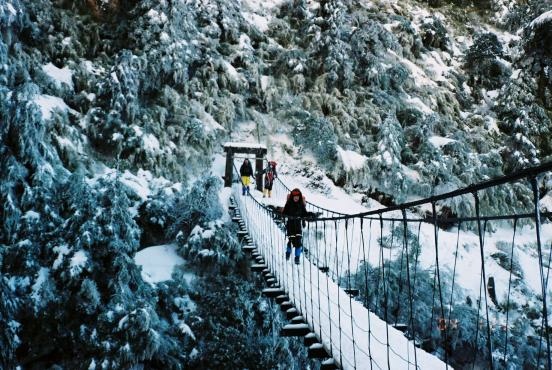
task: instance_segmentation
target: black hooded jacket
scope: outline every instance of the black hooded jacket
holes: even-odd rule
[[[243,176],[253,176],[253,171],[252,167],[251,162],[248,161],[247,163],[244,161],[240,168],[240,175]]]
[[[302,217],[308,216],[308,215],[304,201],[303,195],[299,192],[299,201],[295,202],[292,195],[290,195],[286,203],[282,212],[283,216]],[[286,223],[286,228],[288,235],[301,234],[302,230],[302,220],[298,219],[288,219]]]

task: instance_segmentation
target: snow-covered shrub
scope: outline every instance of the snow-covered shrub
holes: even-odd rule
[[[219,219],[222,215],[223,211],[218,194],[222,186],[222,182],[220,178],[213,176],[207,176],[207,177],[197,180],[189,191],[176,199],[172,213],[176,218],[168,230],[168,236],[175,236],[179,233],[183,233],[183,238],[186,239],[190,234],[193,228],[197,226],[204,226],[208,223]]]
[[[416,29],[413,24],[409,19],[402,16],[396,16],[392,18],[398,18],[398,24],[394,25],[392,29],[393,33],[396,37],[401,46],[403,56],[409,58],[409,59],[420,58],[424,46],[421,35]]]
[[[285,21],[277,18],[273,18],[269,25],[269,31],[267,32],[268,36],[274,38],[278,43],[284,47],[289,46],[292,41],[293,33],[289,26],[289,24]]]
[[[122,150],[123,142],[123,138],[125,138],[125,133],[130,132],[130,130],[126,124],[122,121],[118,112],[114,111],[110,112],[110,114],[106,114],[104,110],[100,108],[94,108],[89,111],[87,119],[89,123],[87,127],[88,135],[92,143],[98,151],[115,156]]]
[[[186,259],[194,262],[204,270],[208,268],[225,271],[243,257],[240,249],[240,245],[236,238],[232,236],[230,228],[220,222],[209,222],[202,227],[198,225],[195,226],[185,243],[180,245],[179,251]]]
[[[504,5],[507,9],[503,17],[497,20],[501,23],[500,24],[505,26],[510,32],[514,31],[514,32],[525,26],[542,14],[550,10],[550,4],[548,0],[535,0],[524,2],[503,0],[507,2]]]
[[[394,35],[388,31],[378,22],[371,19],[367,19],[358,30],[351,35],[350,43],[351,47],[351,55],[354,61],[353,67],[356,75],[363,82],[369,84],[376,75],[371,67],[377,67],[378,63],[378,59],[382,56],[383,51],[390,49],[396,52],[400,51],[400,45]]]
[[[386,91],[392,89],[400,92],[403,86],[410,76],[408,70],[401,64],[395,64],[385,71],[382,79],[380,79],[381,88]]]
[[[421,31],[420,29],[423,45],[428,49],[434,48],[446,51],[450,51],[450,39],[448,35],[447,30],[440,19],[436,17],[425,18],[421,26]]]
[[[160,190],[152,195],[138,207],[138,213],[135,219],[141,230],[140,246],[143,248],[148,246],[161,244],[166,242],[166,235],[168,227],[174,222],[175,216],[171,211],[174,206],[174,198],[168,196],[164,190]]]
[[[292,75],[296,73],[302,73],[306,72],[307,56],[303,50],[299,49],[283,49],[278,55],[276,61],[271,66],[271,70],[274,76],[286,75]]]
[[[187,356],[183,364],[185,369],[229,368],[238,369],[249,369],[262,368],[271,369],[296,367],[303,369],[314,368],[316,363],[306,358],[306,350],[301,341],[290,341],[276,334],[282,324],[281,315],[276,311],[279,307],[270,304],[258,294],[258,280],[252,280],[246,276],[216,271],[204,270],[199,265],[196,271],[204,277],[193,287],[197,293],[192,296],[197,305],[194,317],[189,322],[190,329],[195,333],[196,339],[193,355]]]
[[[25,9],[22,5],[20,0],[14,0],[9,2],[3,2],[0,6],[0,28],[8,30],[9,28],[11,34],[13,31],[17,32],[24,23],[24,19],[26,14]]]

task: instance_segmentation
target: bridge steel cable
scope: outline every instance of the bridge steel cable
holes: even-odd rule
[[[504,339],[504,349],[502,361],[504,362],[507,361],[508,345],[508,341],[509,337],[508,333],[509,327],[509,320],[510,296],[512,284],[512,280],[514,260],[513,258],[514,254],[515,241],[518,222],[518,218],[514,219],[512,241],[511,245],[510,258],[510,264],[508,282],[508,288],[506,308],[507,308],[506,313],[506,321],[505,325],[506,333]]]
[[[494,369],[493,352],[492,348],[491,333],[490,323],[489,316],[489,309],[488,300],[486,292],[488,291],[487,286],[484,251],[484,237],[483,239],[484,232],[481,228],[481,223],[479,219],[480,213],[480,202],[479,197],[477,191],[473,193],[475,201],[475,206],[476,216],[478,219],[477,224],[477,228],[479,241],[481,261],[481,269],[483,286],[483,290],[485,293],[485,309],[486,321],[487,341],[488,357],[489,361],[490,369]]]
[[[536,177],[552,170],[552,162],[520,172],[424,199],[366,212],[346,214],[308,203],[308,210],[315,212],[317,217],[305,218],[309,225],[305,228],[303,241],[304,253],[299,267],[284,259],[286,233],[272,220],[281,217],[256,198],[255,194],[240,196],[239,186],[235,186],[234,193],[252,236],[260,244],[259,249],[269,267],[307,322],[337,363],[344,369],[358,368],[358,364],[370,364],[370,368],[381,368],[385,362],[387,369],[420,368],[448,368],[451,341],[454,335],[453,309],[460,303],[456,287],[461,225],[476,225],[475,233],[478,243],[470,237],[465,243],[479,245],[480,264],[479,297],[476,308],[470,311],[475,317],[476,313],[473,366],[480,365],[483,360],[493,369],[495,365],[493,358],[507,358],[510,349],[508,312],[513,285],[514,253],[518,220],[533,220],[539,261],[539,271],[542,302],[541,327],[534,330],[538,338],[537,361],[550,370],[550,338],[543,334],[548,326],[548,281],[550,265],[545,262],[552,259],[552,247],[545,258],[544,246],[542,219],[552,217],[552,212],[541,212],[539,205],[540,197]],[[510,265],[504,268],[509,274],[504,330],[499,342],[494,329],[499,314],[494,307],[492,319],[488,299],[494,287],[485,265],[495,263],[488,256],[489,252],[485,240],[488,223],[512,221],[514,226],[510,256]],[[532,182],[534,212],[509,215],[482,215],[479,193],[495,187],[525,180]],[[437,212],[437,204],[445,200],[472,194],[476,213],[471,216],[442,219]],[[447,224],[457,228],[455,245],[446,251],[439,230]],[[420,315],[418,299],[427,292],[428,285],[432,291],[431,317]],[[419,249],[430,244],[432,238],[434,246],[434,263],[429,267],[427,256],[421,259]],[[441,256],[451,263],[452,277],[446,275],[446,284],[441,275],[442,266]],[[414,217],[417,206],[431,206],[431,217]],[[403,320],[407,321],[405,334],[388,325]],[[484,314],[486,338],[479,342],[479,330],[484,324],[480,319],[480,313]],[[439,353],[444,362],[437,361],[425,351]],[[360,295],[353,300],[351,292],[362,286]],[[428,269],[433,269],[433,286],[429,280]],[[279,189],[289,190],[278,177]],[[396,302],[408,304],[408,312],[401,308]],[[440,338],[434,335],[434,327],[440,331]],[[419,226],[416,234],[413,229],[413,223]],[[368,252],[364,244],[368,236]],[[435,314],[439,324],[435,327]],[[449,252],[455,259],[446,256]]]
[[[548,321],[547,298],[547,280],[548,272],[545,276],[543,264],[543,256],[541,238],[541,217],[539,203],[540,196],[539,195],[539,188],[536,177],[534,175],[530,180],[534,197],[533,200],[534,204],[535,222],[535,229],[537,245],[537,249],[539,262],[539,271],[541,283],[543,305],[542,312],[542,322],[541,326],[546,334],[549,329]],[[551,362],[550,335],[545,335],[546,340],[547,352],[546,361],[548,370],[552,367]],[[537,359],[537,368],[540,367],[542,335],[539,335],[539,349]],[[548,269],[551,269],[548,264]]]

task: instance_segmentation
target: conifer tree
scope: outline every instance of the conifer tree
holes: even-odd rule
[[[404,137],[402,128],[396,117],[396,114],[393,112],[388,114],[381,124],[380,129],[377,135],[377,154],[372,157],[371,160],[374,177],[380,179],[381,185],[386,192],[395,196],[395,201],[400,202],[406,195],[406,180],[402,172],[401,154],[404,144]]]

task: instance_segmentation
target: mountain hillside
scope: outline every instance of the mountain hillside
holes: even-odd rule
[[[247,368],[257,352],[274,346],[268,321],[273,313],[253,293],[256,282],[243,271],[244,258],[230,229],[220,221],[226,211],[220,206],[221,173],[208,173],[225,140],[250,140],[268,144],[270,156],[307,176],[331,179],[334,184],[389,205],[442,193],[552,159],[552,8],[548,0],[309,1],[131,0],[0,0],[0,263],[0,367],[113,369],[141,365],[152,368],[215,367],[232,362],[234,347],[209,365],[210,346],[229,325],[243,328],[239,346],[255,337],[249,357],[232,366]],[[198,262],[199,284],[190,288],[177,275],[172,282],[155,285],[145,282],[134,260],[137,250],[175,240],[187,262]],[[485,212],[510,213],[530,210],[532,193],[525,184],[481,196]],[[212,317],[232,317],[231,322],[205,321],[211,304],[222,296],[250,303],[245,313],[214,312]],[[294,358],[296,344],[279,340],[277,358],[264,358],[258,366],[312,366]],[[452,203],[438,203],[440,213],[466,216],[474,209],[469,198]],[[224,293],[226,288],[243,278],[250,282],[234,294]],[[545,178],[540,181],[541,195],[550,197],[551,181]],[[204,305],[191,314],[186,303],[191,296]],[[196,293],[211,282],[214,290],[211,297]],[[211,231],[205,239],[194,238],[196,227]],[[213,250],[212,258],[203,259],[203,249]]]

